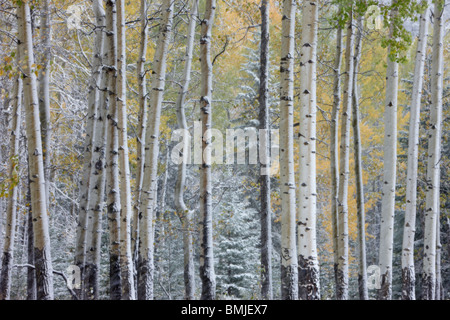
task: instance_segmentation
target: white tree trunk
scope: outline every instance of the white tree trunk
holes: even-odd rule
[[[442,244],[440,239],[441,235],[440,230],[440,218],[439,215],[436,223],[437,227],[436,236],[436,289],[435,300],[442,300],[444,299],[444,295],[442,279],[442,272],[441,268],[442,268],[441,260],[442,248]]]
[[[86,253],[83,280],[85,298],[90,300],[99,298],[100,252],[101,246],[102,225],[101,221],[104,210],[104,196],[106,180],[105,170],[106,156],[105,152],[106,144],[106,125],[107,115],[105,107],[105,102],[107,93],[106,72],[104,65],[108,57],[108,39],[103,35],[97,44],[101,46],[101,54],[97,63],[99,64],[99,95],[97,105],[97,112],[95,120],[95,129],[93,139],[92,154],[89,183],[89,202],[87,208],[87,218]],[[92,3],[96,16],[97,24],[100,28],[102,35],[106,24],[106,14],[101,0],[97,0]]]
[[[428,0],[425,12],[420,16],[420,24],[415,62],[414,78],[410,111],[409,135],[408,146],[408,160],[406,190],[406,205],[404,226],[403,233],[402,258],[402,300],[415,300],[415,281],[414,258],[414,241],[416,225],[416,213],[418,166],[419,134],[420,120],[420,108],[423,85],[424,68],[425,62],[427,42],[428,24],[430,12],[428,8]]]
[[[179,164],[175,192],[175,205],[183,223],[184,265],[184,272],[185,294],[184,296],[186,300],[193,300],[195,291],[194,249],[193,246],[194,242],[193,237],[193,217],[194,211],[187,208],[184,199],[184,195],[186,176],[186,167],[190,153],[190,147],[187,137],[183,137],[184,144],[183,149],[183,161]],[[185,58],[184,77],[183,75],[182,87],[179,92],[176,106],[178,127],[186,132],[188,129],[185,112],[185,104],[186,96],[189,90],[189,86],[191,78],[192,60],[195,37],[196,18],[198,10],[198,0],[192,0],[191,8],[189,14],[189,22],[187,36],[187,44]]]
[[[201,300],[214,300],[216,296],[216,283],[214,267],[213,240],[212,219],[213,221],[212,202],[211,157],[211,135],[206,132],[212,128],[212,106],[213,72],[211,58],[211,35],[214,22],[216,4],[216,0],[206,0],[205,12],[203,20],[201,22],[200,54],[201,64],[201,97],[200,101],[201,107],[202,133],[202,164],[200,170],[200,240],[201,244],[200,255],[200,276],[202,284]]]
[[[317,76],[316,72],[317,60],[318,1],[313,0],[304,2],[303,9],[300,57],[300,122],[299,145],[299,162],[298,206],[297,219],[299,298],[303,300],[320,300],[320,287],[319,270],[316,235],[317,196],[316,177],[316,121],[317,109],[316,84]]]
[[[47,206],[49,206],[49,187],[51,156],[50,152],[51,148],[51,128],[50,105],[50,74],[51,44],[51,27],[50,4],[50,0],[43,0],[40,10],[41,10],[41,16],[40,27],[42,51],[41,55],[42,59],[39,64],[43,67],[40,71],[38,80],[39,92],[39,107],[41,126],[42,141],[44,165],[44,171],[46,182],[46,188]]]
[[[18,8],[18,16],[22,21],[24,28],[24,57],[22,66],[24,91],[25,97],[25,107],[28,149],[30,185],[34,240],[33,241],[36,273],[37,289],[37,300],[52,300],[54,297],[53,284],[53,272],[51,256],[46,195],[45,191],[46,187],[44,175],[44,168],[40,127],[39,112],[39,105],[33,47],[33,39],[32,34],[30,9],[28,1],[23,1]]]
[[[173,1],[169,0],[164,0],[162,7],[163,17],[157,45],[157,51],[155,55],[152,80],[152,89],[150,97],[150,103],[151,109],[148,114],[148,121],[146,129],[146,136],[145,143],[146,147],[144,171],[141,200],[142,216],[140,216],[139,229],[138,286],[138,299],[143,300],[149,300],[153,299],[153,278],[154,268],[153,253],[154,249],[153,244],[153,231],[154,227],[153,223],[154,211],[156,205],[157,181],[157,169],[159,150],[160,119],[163,94],[165,85],[166,69],[166,62],[169,40],[171,34],[173,14]]]
[[[131,247],[131,219],[132,215],[131,192],[129,157],[127,121],[126,74],[127,70],[126,59],[126,37],[125,14],[125,5],[124,0],[118,0],[117,3],[118,12],[117,16],[118,44],[118,69],[117,90],[118,96],[117,100],[118,118],[119,142],[120,189],[121,206],[120,219],[120,260],[122,279],[122,299],[127,300],[135,300],[136,295],[135,292],[133,268],[133,263]]]
[[[354,68],[353,87],[353,94],[352,123],[354,138],[354,160],[356,181],[357,217],[357,225],[358,233],[357,237],[358,259],[358,290],[360,300],[368,300],[367,274],[366,257],[365,224],[365,212],[364,189],[363,176],[362,153],[360,130],[360,121],[358,79],[359,65],[361,56],[362,36],[364,26],[363,25],[363,17],[362,15],[357,18],[357,30],[355,42]]]
[[[14,96],[12,114],[12,121],[10,141],[10,155],[8,173],[10,181],[14,184],[8,193],[8,204],[6,214],[6,221],[1,270],[0,285],[0,300],[9,300],[11,291],[11,282],[12,270],[14,259],[14,244],[16,229],[16,219],[18,190],[19,176],[19,150],[22,106],[22,97],[23,85],[21,76],[19,75],[16,80],[14,88]],[[20,62],[21,57],[20,52],[22,49],[18,47],[17,60]],[[18,27],[23,29],[23,24]]]
[[[354,65],[354,33],[353,18],[351,15],[347,24],[345,63],[345,68],[343,105],[341,123],[340,159],[339,164],[339,181],[338,204],[338,254],[339,258],[337,272],[337,300],[348,300],[348,293],[349,251],[348,228],[348,194],[349,172],[350,140],[351,115],[352,105],[353,77],[354,73],[353,69]]]
[[[428,150],[426,204],[425,211],[424,244],[424,250],[422,284],[422,298],[425,300],[434,300],[436,289],[436,261],[437,223],[440,213],[440,171],[441,151],[443,87],[443,52],[444,20],[443,11],[444,13],[445,0],[439,0],[434,2],[434,19],[433,42],[432,68],[431,79],[431,97],[432,103],[431,107],[430,126],[428,130]]]
[[[107,126],[106,145],[106,182],[107,210],[109,234],[110,288],[110,296],[111,300],[117,300],[121,299],[121,280],[120,255],[120,214],[121,204],[119,180],[119,145],[118,114],[117,73],[117,8],[115,0],[106,0],[106,34],[109,39],[107,68],[107,73],[108,93],[105,102],[107,106],[107,118],[108,122]]]
[[[338,200],[339,178],[339,132],[338,128],[339,124],[339,117],[341,97],[341,81],[342,47],[342,27],[338,23],[336,34],[336,52],[334,64],[333,102],[330,129],[330,162],[331,184],[332,191],[331,198],[331,216],[332,228],[333,250],[333,254],[336,298],[337,298],[338,280],[337,276],[338,272],[339,255],[338,248],[339,244],[338,237]]]
[[[97,136],[97,131],[101,130],[98,123],[103,119],[99,120],[101,112],[99,109],[100,97],[100,92],[102,77],[102,61],[104,41],[104,34],[102,28],[105,24],[105,13],[102,4],[100,0],[96,0],[92,2],[96,20],[96,24],[97,28],[95,33],[94,50],[92,66],[92,72],[89,87],[88,109],[87,114],[86,137],[84,147],[84,154],[82,174],[82,179],[80,183],[80,202],[78,218],[75,259],[75,264],[80,268],[82,280],[84,276],[86,256],[87,237],[91,243],[92,239],[93,233],[87,234],[88,222],[92,223],[92,214],[88,219],[89,206],[96,202],[92,198],[93,189],[96,184],[96,172],[95,168],[96,164],[99,159],[94,155],[98,153]],[[74,289],[79,298],[83,298],[83,285],[78,289]]]
[[[386,95],[384,115],[385,130],[384,135],[384,157],[383,161],[384,165],[383,176],[382,199],[380,234],[380,243],[379,262],[381,278],[381,288],[379,292],[379,298],[382,300],[390,300],[392,296],[392,272],[393,240],[395,205],[396,177],[397,145],[397,107],[398,85],[398,62],[392,60],[389,56],[391,52],[391,48],[389,46],[388,53],[386,84]],[[393,18],[398,14],[397,10],[394,7],[390,13]],[[393,31],[392,24],[389,37],[392,37]]]
[[[281,295],[283,300],[298,300],[298,272],[295,223],[296,217],[296,205],[294,161],[294,149],[293,122],[294,112],[293,108],[294,98],[294,91],[295,19],[297,4],[296,0],[283,0],[281,56],[280,70],[281,74],[280,113],[280,158],[281,204],[282,208],[281,219]]]
[[[262,0],[260,8],[261,14],[261,34],[260,57],[260,75],[259,98],[259,115],[260,129],[264,130],[266,144],[263,152],[260,156],[260,187],[261,209],[260,211],[261,219],[261,293],[262,299],[273,300],[272,267],[272,221],[271,198],[271,188],[270,181],[271,177],[268,171],[271,167],[270,160],[269,136],[270,124],[270,107],[268,99],[269,91],[269,73],[270,49],[269,45],[270,37],[270,18],[269,14],[270,8],[270,0]]]
[[[147,80],[145,65],[147,53],[148,39],[148,21],[147,17],[148,13],[148,0],[141,0],[140,13],[140,24],[141,22],[139,56],[137,64],[138,96],[139,106],[139,114],[136,143],[137,147],[137,154],[136,158],[137,164],[134,195],[134,212],[132,226],[132,239],[131,239],[134,258],[134,262],[137,266],[138,243],[139,233],[139,216],[142,211],[140,204],[141,204],[141,200],[142,181],[144,169],[145,145],[145,135],[148,112],[146,79]]]

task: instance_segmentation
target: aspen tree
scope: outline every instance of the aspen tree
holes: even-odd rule
[[[339,181],[338,204],[338,250],[337,289],[337,300],[348,300],[348,270],[349,266],[348,253],[349,249],[348,238],[348,194],[349,172],[350,139],[351,116],[353,88],[354,46],[354,36],[353,13],[351,8],[346,28],[347,29],[346,40],[345,63],[346,72],[344,78],[343,107],[342,111],[341,124],[340,158],[339,163]]]
[[[260,153],[260,187],[261,209],[261,295],[263,299],[273,300],[272,275],[272,236],[271,232],[272,228],[271,195],[270,175],[268,171],[270,170],[269,144],[270,114],[268,99],[269,89],[268,90],[269,80],[269,63],[270,19],[269,15],[270,7],[270,0],[262,0],[260,8],[261,16],[261,33],[260,56],[260,63],[259,110],[259,118],[260,128],[265,136],[264,137],[265,144],[262,155]]]
[[[153,288],[154,260],[153,256],[154,212],[156,204],[157,182],[157,169],[159,150],[159,137],[160,119],[165,82],[166,72],[166,63],[169,40],[172,28],[173,12],[173,6],[174,4],[172,0],[164,0],[162,7],[163,20],[162,18],[154,62],[151,91],[145,142],[146,147],[145,154],[145,160],[143,182],[141,194],[141,203],[142,215],[140,215],[139,228],[139,245],[138,268],[138,299],[143,300],[149,300],[153,299]]]
[[[437,225],[436,236],[436,287],[435,300],[443,300],[444,298],[444,293],[443,288],[444,290],[442,279],[442,269],[441,271],[442,265],[441,261],[442,247],[441,239],[440,226],[440,217],[438,217],[436,224]]]
[[[104,196],[106,180],[105,170],[106,156],[106,144],[107,116],[105,103],[107,94],[106,69],[104,65],[108,60],[108,43],[109,39],[105,36],[104,28],[106,27],[106,13],[101,0],[97,0],[93,2],[93,7],[96,17],[97,25],[100,32],[97,44],[99,47],[95,50],[100,50],[97,63],[99,67],[97,80],[99,95],[97,105],[97,112],[95,120],[95,129],[93,138],[92,155],[89,184],[89,203],[87,207],[87,216],[86,253],[83,280],[83,290],[84,298],[97,300],[99,297],[99,290],[100,254],[101,245],[102,225],[101,221],[104,210]]]
[[[384,149],[383,170],[382,205],[381,214],[379,262],[381,278],[381,288],[379,291],[379,298],[382,300],[390,300],[392,296],[392,270],[393,240],[395,205],[396,175],[397,147],[397,107],[398,85],[398,62],[391,58],[391,45],[389,45],[388,52],[386,83],[386,94],[384,116],[385,129],[383,151]],[[398,9],[393,5],[390,14],[392,20],[398,13]],[[391,24],[389,37],[392,38],[394,31],[394,24]]]
[[[440,213],[440,173],[441,151],[442,122],[443,86],[443,50],[444,22],[444,16],[445,0],[435,0],[434,5],[433,53],[432,58],[431,87],[431,97],[432,103],[431,107],[430,124],[428,131],[428,142],[427,176],[426,180],[427,184],[426,197],[424,239],[424,252],[422,282],[422,298],[425,300],[434,300],[436,297],[436,265],[437,223]]]
[[[282,205],[281,222],[281,295],[283,300],[298,300],[298,272],[295,224],[296,217],[295,196],[294,149],[293,125],[294,79],[294,72],[295,18],[297,6],[296,0],[283,0],[282,25],[281,59],[280,66],[281,78],[280,109],[280,165],[281,187],[281,203]]]
[[[107,106],[107,118],[108,122],[107,126],[106,145],[106,183],[107,211],[109,234],[109,254],[110,272],[109,276],[110,284],[110,296],[111,300],[117,300],[121,299],[121,277],[120,254],[120,212],[121,204],[119,180],[119,141],[118,118],[117,67],[117,4],[115,0],[106,0],[106,35],[109,39],[108,44],[108,59],[106,68],[107,86],[108,91],[105,102]]]
[[[186,185],[186,167],[190,153],[190,147],[187,137],[183,137],[184,144],[183,147],[182,161],[178,166],[178,170],[175,191],[175,204],[177,211],[181,216],[184,230],[183,234],[184,254],[184,274],[185,292],[184,296],[186,300],[193,300],[195,291],[194,249],[193,228],[193,217],[194,211],[189,209],[186,205],[184,199],[184,192]],[[195,36],[196,18],[198,10],[198,0],[192,0],[189,14],[189,20],[186,53],[184,58],[185,64],[183,74],[182,86],[179,91],[176,103],[177,117],[178,128],[185,130],[182,132],[187,132],[188,128],[185,112],[186,98],[189,88],[191,77],[192,62]]]
[[[302,29],[300,55],[301,76],[300,81],[300,104],[299,163],[298,202],[297,215],[298,259],[299,298],[303,300],[320,300],[320,285],[316,235],[317,196],[316,177],[316,119],[317,109],[316,84],[317,76],[316,72],[317,60],[318,1],[306,1],[303,6]]]
[[[43,47],[42,54],[42,60],[39,64],[43,67],[40,71],[38,79],[39,93],[39,107],[41,126],[44,166],[44,171],[46,182],[46,188],[47,206],[49,206],[49,195],[50,163],[51,136],[50,97],[50,70],[51,48],[51,25],[50,4],[50,0],[43,0],[41,3],[41,19],[40,23],[41,43]]]
[[[146,84],[147,78],[147,73],[145,67],[148,43],[148,21],[147,17],[148,13],[148,0],[141,0],[140,13],[140,36],[139,57],[137,63],[138,96],[139,106],[139,115],[136,142],[137,146],[136,157],[137,165],[134,194],[134,211],[132,227],[132,247],[135,263],[136,265],[138,246],[137,244],[139,236],[139,213],[143,211],[140,206],[143,174],[144,170],[145,144],[145,133],[148,113],[147,92],[147,88]]]
[[[337,299],[338,285],[338,272],[339,256],[338,247],[339,243],[338,238],[338,199],[339,177],[339,163],[338,159],[339,151],[339,132],[338,128],[339,124],[339,117],[341,98],[341,81],[342,47],[342,28],[340,23],[338,22],[336,33],[336,49],[333,73],[333,101],[330,130],[330,160],[331,182],[332,197],[331,198],[331,218],[332,228],[333,254],[336,297]],[[341,7],[338,12],[339,16],[342,11]]]
[[[33,240],[34,236],[33,229],[33,224],[32,209],[30,205],[29,205],[26,219],[27,220],[26,224],[27,232],[26,230],[27,236],[27,263],[31,265],[35,264],[33,245]],[[36,300],[37,298],[36,270],[33,268],[27,268],[27,300]],[[28,183],[26,200],[28,204],[32,203],[31,202],[31,193],[30,189],[29,176],[28,178]],[[25,97],[23,97],[24,101],[25,106]]]
[[[357,237],[358,259],[358,290],[360,300],[368,300],[367,273],[365,230],[365,211],[364,190],[363,175],[362,152],[360,128],[360,109],[359,100],[358,79],[359,67],[361,56],[361,52],[363,29],[363,16],[359,15],[357,19],[357,29],[355,43],[353,87],[352,114],[352,124],[354,140],[354,159],[356,182],[357,216],[357,225],[358,233]]]
[[[82,280],[84,277],[84,271],[86,260],[86,247],[88,242],[87,238],[92,239],[92,228],[90,235],[87,234],[88,226],[88,222],[92,225],[93,215],[88,216],[89,208],[95,201],[92,197],[96,183],[97,172],[96,168],[99,158],[95,156],[101,148],[99,148],[97,138],[97,131],[101,130],[99,123],[103,120],[100,115],[101,113],[99,106],[101,96],[100,91],[102,78],[104,35],[102,28],[105,24],[105,13],[100,0],[94,0],[93,5],[96,23],[95,37],[92,64],[92,72],[89,86],[88,109],[87,114],[86,137],[84,147],[84,153],[82,173],[82,179],[80,185],[80,202],[78,218],[75,263],[80,269]],[[84,280],[80,289],[74,289],[79,298],[83,298],[84,291],[83,286]]]
[[[127,97],[126,74],[127,70],[126,57],[126,37],[125,14],[125,5],[124,0],[117,0],[117,20],[118,58],[117,63],[118,67],[117,90],[118,127],[119,135],[119,156],[120,178],[120,197],[121,201],[120,222],[120,260],[122,280],[122,299],[129,300],[135,300],[136,296],[135,292],[133,268],[133,263],[131,247],[131,220],[132,214],[130,173],[127,125]]]
[[[200,169],[200,240],[201,244],[200,253],[200,276],[202,283],[201,300],[214,300],[216,296],[216,280],[214,267],[212,211],[211,149],[211,135],[209,130],[212,129],[212,106],[213,72],[211,58],[211,37],[214,20],[216,5],[216,0],[206,0],[205,12],[201,24],[200,50],[201,68],[201,95],[200,102],[201,106],[202,134],[202,163]]]
[[[39,106],[33,47],[33,43],[30,12],[29,1],[22,1],[17,10],[18,17],[22,20],[19,24],[23,24],[24,31],[24,57],[21,69],[23,73],[24,99],[24,103],[28,148],[29,169],[33,228],[33,240],[36,275],[37,300],[51,300],[54,298],[53,283],[53,272],[50,248],[50,242],[47,207],[43,157],[39,115]]]
[[[415,60],[415,65],[410,114],[408,149],[408,161],[406,191],[406,205],[404,226],[403,233],[402,258],[402,300],[415,300],[415,280],[414,257],[414,247],[416,223],[418,162],[419,137],[420,115],[420,108],[423,85],[423,80],[426,51],[429,18],[430,12],[428,8],[428,1],[426,1],[427,7],[420,17],[420,23],[418,39]]]
[[[21,116],[22,110],[22,97],[23,85],[20,73],[15,82],[14,89],[14,96],[11,116],[12,120],[10,140],[10,158],[8,170],[8,174],[12,185],[8,193],[8,204],[6,214],[6,221],[1,270],[0,285],[0,300],[9,300],[11,291],[11,282],[12,270],[14,259],[14,242],[16,230],[18,190],[19,188],[18,183],[19,175],[18,177],[20,130],[22,120]],[[19,64],[21,57],[20,52],[22,49],[22,37],[18,38],[18,48],[16,56]],[[20,24],[19,29],[23,28],[23,24]]]

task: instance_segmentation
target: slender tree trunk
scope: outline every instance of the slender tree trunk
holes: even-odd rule
[[[39,108],[41,127],[43,153],[44,165],[44,171],[46,183],[46,191],[47,205],[49,208],[49,187],[51,156],[50,157],[51,143],[51,127],[50,104],[50,70],[51,48],[51,27],[50,4],[50,0],[42,0],[40,27],[41,39],[43,48],[42,55],[42,61],[39,62],[42,67],[40,72],[38,81],[39,87]]]
[[[101,111],[99,110],[100,96],[100,90],[102,79],[104,36],[103,28],[105,25],[105,13],[102,4],[100,0],[96,0],[92,2],[96,20],[96,26],[92,67],[92,71],[89,88],[89,93],[87,117],[86,136],[84,151],[82,178],[80,185],[80,203],[78,217],[75,263],[80,269],[81,275],[81,279],[84,279],[84,271],[86,259],[86,255],[87,237],[92,241],[92,232],[87,236],[88,222],[92,224],[93,218],[91,214],[88,218],[89,207],[93,204],[91,196],[96,185],[96,175],[97,171],[95,167],[99,157],[94,156],[99,152],[96,139],[97,135],[97,130],[101,130],[99,123],[103,120],[99,120]],[[79,289],[73,289],[79,298],[83,299],[84,289],[84,280]]]
[[[282,207],[281,222],[281,294],[282,300],[298,300],[298,272],[295,224],[296,220],[294,157],[293,150],[294,146],[293,133],[293,113],[294,91],[295,21],[295,17],[297,6],[296,0],[283,0],[283,7],[281,55],[280,72],[281,70],[280,118],[280,152],[281,198]]]
[[[265,144],[263,148],[263,154],[260,155],[261,160],[260,171],[261,227],[261,295],[262,299],[273,300],[272,275],[272,218],[271,205],[270,162],[269,134],[270,126],[270,108],[268,100],[269,90],[269,63],[270,19],[269,15],[270,7],[270,0],[262,0],[260,8],[261,16],[261,33],[260,56],[260,75],[259,98],[259,112],[260,132],[263,132]]]
[[[141,30],[139,56],[137,64],[137,76],[139,91],[138,89],[139,112],[138,131],[136,140],[137,150],[137,155],[136,157],[137,165],[134,195],[134,213],[132,225],[132,233],[131,244],[133,252],[135,268],[137,267],[138,244],[139,232],[139,217],[142,211],[140,204],[141,204],[141,200],[142,181],[144,169],[145,145],[145,132],[148,114],[146,76],[146,72],[145,65],[147,53],[148,39],[148,21],[147,17],[148,11],[148,0],[141,0],[140,14]],[[135,274],[135,280],[137,280],[137,274]]]
[[[84,290],[85,298],[91,300],[97,300],[99,297],[99,284],[100,262],[102,227],[102,216],[104,212],[104,202],[106,178],[105,170],[106,158],[106,143],[107,117],[106,102],[108,93],[106,79],[106,67],[102,64],[108,60],[108,38],[103,37],[103,54],[101,60],[101,70],[99,90],[100,94],[98,104],[98,111],[95,128],[95,134],[93,138],[94,143],[92,149],[92,163],[89,184],[89,203],[87,216],[88,220],[87,225],[86,248],[86,252],[84,272]],[[97,0],[94,3],[94,7],[100,19],[98,22],[101,27],[105,26],[105,18],[106,14],[101,1]]]
[[[354,43],[354,30],[352,12],[350,12],[350,16],[347,25],[345,61],[346,70],[344,80],[344,87],[343,106],[341,122],[341,134],[340,149],[339,172],[338,213],[338,242],[338,258],[337,285],[337,300],[348,300],[349,255],[348,222],[348,194],[349,172],[350,140],[351,115],[353,91]]]
[[[398,85],[398,62],[392,60],[389,56],[391,53],[391,47],[388,48],[388,56],[386,82],[386,96],[384,116],[385,129],[384,138],[384,160],[382,202],[380,236],[380,255],[379,260],[381,279],[381,288],[379,291],[379,300],[390,300],[392,297],[392,270],[393,240],[395,205],[396,175],[397,147],[397,107]],[[390,14],[393,19],[399,13],[394,6]],[[392,23],[389,37],[393,37],[394,28]]]
[[[188,142],[188,136],[183,137],[184,144],[182,154],[183,158],[181,162],[178,166],[178,171],[175,189],[175,205],[177,211],[181,216],[183,226],[184,262],[184,275],[185,291],[184,298],[187,300],[193,300],[195,291],[195,277],[194,260],[193,217],[194,211],[187,208],[184,199],[184,195],[186,175],[186,166],[189,161],[190,151],[190,145]],[[189,90],[189,86],[191,78],[192,61],[195,36],[196,18],[198,11],[198,0],[193,0],[189,14],[188,34],[184,70],[184,78],[182,83],[182,87],[179,92],[176,106],[178,127],[187,133],[188,127],[185,112],[186,96]]]
[[[438,217],[436,224],[437,224],[436,239],[437,240],[436,245],[436,291],[435,300],[443,300],[443,285],[442,281],[441,262],[441,255],[442,245],[440,239],[440,218]]]
[[[361,14],[357,20],[357,30],[355,42],[354,68],[353,85],[353,103],[352,114],[353,116],[352,123],[354,139],[354,156],[356,183],[357,215],[357,225],[358,233],[357,237],[358,249],[358,290],[360,300],[368,300],[367,273],[366,251],[365,232],[365,212],[364,189],[363,177],[362,156],[362,151],[360,129],[359,93],[358,88],[358,76],[361,53],[363,27],[363,17]]]
[[[338,169],[339,165],[338,157],[339,153],[339,132],[338,128],[341,97],[341,79],[342,41],[342,27],[338,23],[336,34],[336,53],[334,65],[333,103],[332,110],[330,132],[330,158],[331,180],[332,193],[331,202],[331,215],[332,229],[333,249],[334,267],[336,298],[337,299],[339,286],[338,279],[338,273],[339,255],[338,248],[339,244],[338,237],[338,205],[339,173]]]
[[[422,289],[422,296],[424,300],[434,300],[436,289],[436,255],[437,233],[437,223],[440,213],[439,203],[440,193],[440,172],[441,150],[442,122],[443,66],[443,51],[444,19],[443,15],[445,3],[445,0],[437,0],[434,4],[433,54],[432,58],[431,89],[431,94],[432,102],[430,120],[430,127],[428,131],[428,136],[429,140],[428,145],[427,182],[425,218],[424,237],[424,249]]]
[[[300,122],[299,145],[299,170],[298,209],[297,215],[298,259],[299,298],[303,300],[320,300],[320,288],[319,269],[316,236],[317,195],[316,178],[316,119],[317,109],[316,84],[318,12],[318,2],[311,0],[304,3],[303,9],[300,60],[301,73],[300,84]]]
[[[201,22],[200,54],[201,64],[201,96],[200,100],[201,108],[202,132],[202,165],[200,169],[200,239],[201,243],[200,256],[200,276],[202,283],[202,287],[201,300],[214,300],[216,296],[216,280],[214,266],[212,219],[213,221],[212,202],[211,157],[211,135],[209,130],[212,129],[212,108],[213,68],[211,60],[211,37],[215,14],[216,4],[216,0],[206,0],[205,12],[203,20]]]
[[[423,83],[424,67],[425,61],[428,29],[429,11],[428,6],[420,17],[420,25],[415,62],[414,78],[410,114],[407,175],[406,196],[406,205],[404,226],[403,233],[402,258],[402,300],[415,300],[415,280],[414,257],[414,243],[416,220],[417,182],[418,174],[419,126],[420,128],[420,108]]]
[[[27,263],[34,266],[35,261],[34,257],[33,242],[34,235],[33,230],[33,223],[32,210],[31,205],[29,205],[29,209],[27,213],[27,219],[26,223],[27,227]],[[36,270],[33,268],[27,268],[27,300],[37,300],[36,276]],[[29,179],[28,179],[27,202],[28,204],[31,204],[31,192],[29,184]]]
[[[48,226],[47,204],[45,190],[44,166],[43,159],[39,115],[39,105],[35,69],[31,24],[30,9],[28,1],[23,1],[18,8],[17,16],[21,19],[24,26],[24,60],[22,64],[24,92],[26,96],[25,101],[26,126],[27,130],[28,151],[31,189],[31,201],[33,218],[34,246],[34,252],[36,272],[37,290],[37,300],[51,300],[54,298],[53,287],[53,273],[50,249],[50,240]]]
[[[108,86],[108,93],[105,102],[107,106],[107,118],[108,122],[107,126],[106,159],[106,182],[107,210],[109,234],[110,274],[110,296],[111,300],[120,300],[122,291],[121,284],[120,249],[120,212],[121,204],[119,180],[119,154],[118,105],[117,78],[118,74],[117,69],[117,8],[115,0],[108,0],[106,3],[106,34],[109,40],[108,53],[107,70],[106,74]]]
[[[22,93],[23,89],[22,78],[18,76],[15,83],[14,90],[14,102],[12,113],[12,124],[10,140],[10,157],[8,170],[9,178],[13,185],[8,194],[8,205],[6,213],[6,222],[3,252],[1,272],[0,283],[0,300],[10,300],[12,270],[14,259],[14,245],[16,226],[17,200],[19,188],[19,172],[18,168],[19,162],[19,150],[22,104]],[[20,62],[20,48],[18,48],[18,53],[17,58]]]
[[[126,91],[126,37],[125,14],[125,5],[124,0],[117,0],[118,14],[117,13],[118,44],[118,74],[117,87],[118,97],[117,101],[118,115],[119,143],[120,187],[121,206],[120,219],[120,261],[122,276],[122,299],[131,300],[135,300],[136,296],[135,292],[133,268],[133,263],[131,247],[131,220],[132,214],[130,173],[128,140],[127,129],[127,114]]]
[[[157,184],[157,169],[159,150],[159,137],[160,119],[166,72],[166,62],[169,40],[172,28],[173,12],[173,1],[169,0],[164,0],[162,7],[163,17],[157,45],[157,51],[155,55],[152,82],[152,89],[150,97],[150,105],[151,109],[148,114],[148,121],[146,129],[146,138],[145,140],[146,150],[141,202],[142,213],[139,217],[139,245],[138,268],[138,299],[143,300],[149,300],[153,299],[154,250],[153,241],[153,219],[156,202]]]

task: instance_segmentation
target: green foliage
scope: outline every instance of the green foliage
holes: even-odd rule
[[[417,21],[418,17],[418,14],[422,13],[426,6],[426,2],[419,3],[413,0],[401,1],[394,1],[391,5],[385,6],[383,4],[380,8],[384,19],[384,25],[386,28],[390,27],[390,34],[382,39],[382,44],[383,48],[389,48],[389,58],[393,61],[403,63],[407,61],[407,58],[403,54],[408,50],[412,43],[412,37],[410,32],[406,30],[404,23],[407,19],[411,19],[413,21]]]

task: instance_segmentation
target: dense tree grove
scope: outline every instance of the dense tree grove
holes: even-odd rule
[[[449,2],[445,0],[133,0],[0,0],[0,300],[216,300],[239,299],[285,300],[417,300],[446,300],[450,295],[450,68]]]

